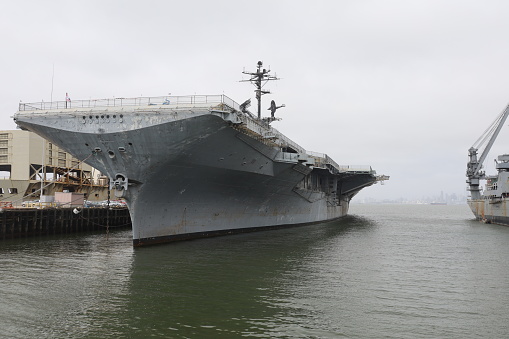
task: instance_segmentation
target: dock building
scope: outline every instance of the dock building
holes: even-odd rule
[[[21,130],[0,130],[0,204],[11,204],[15,207],[20,207],[29,201],[39,200],[44,203],[44,196],[54,196],[56,192],[70,192],[83,193],[86,200],[105,200],[108,196],[108,181],[100,172],[71,155],[55,145],[32,132]]]

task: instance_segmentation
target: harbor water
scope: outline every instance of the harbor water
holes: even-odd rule
[[[477,223],[466,205],[352,205],[349,216],[338,221],[323,224],[189,241],[133,249],[130,231],[78,234],[0,241],[0,337],[11,338],[237,338],[242,337],[267,338],[509,338],[509,227]]]

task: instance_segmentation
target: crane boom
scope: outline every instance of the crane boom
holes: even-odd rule
[[[471,192],[472,199],[481,199],[479,184],[480,179],[484,178],[485,173],[481,171],[483,163],[500,132],[509,114],[509,104],[501,114],[500,114],[492,125],[493,126],[487,130],[487,135],[481,137],[480,139],[486,140],[489,135],[492,134],[479,159],[477,157],[478,148],[472,146],[469,150],[469,161],[467,164],[467,182],[469,185],[469,189]]]

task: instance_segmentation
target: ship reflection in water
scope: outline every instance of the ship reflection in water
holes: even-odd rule
[[[2,335],[6,337],[125,338],[165,337],[172,338],[236,337],[313,338],[376,338],[380,337],[403,338],[416,337],[451,338],[508,337],[506,318],[509,311],[509,271],[507,267],[509,228],[479,223],[473,219],[466,205],[431,206],[427,205],[353,205],[351,215],[337,221],[318,225],[197,240],[140,248],[132,248],[130,231],[112,233],[6,241],[0,243],[0,279]]]

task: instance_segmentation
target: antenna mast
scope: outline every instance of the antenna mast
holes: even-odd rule
[[[268,81],[273,80],[280,80],[275,76],[270,75],[270,69],[262,69],[263,64],[262,61],[258,61],[257,68],[256,72],[248,72],[244,71],[241,73],[246,74],[251,76],[251,78],[247,80],[241,80],[241,82],[245,82],[249,81],[256,87],[255,91],[258,104],[257,110],[258,114],[258,119],[261,120],[261,99],[262,95],[266,94],[270,94],[270,91],[266,90],[262,90],[262,88]]]

